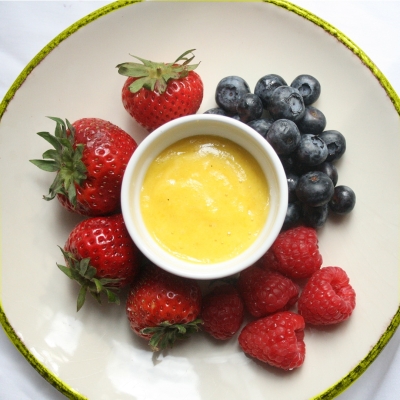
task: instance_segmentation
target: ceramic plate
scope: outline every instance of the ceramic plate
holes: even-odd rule
[[[343,390],[364,371],[391,337],[399,323],[399,185],[393,183],[399,181],[399,98],[368,57],[347,38],[324,21],[287,2],[275,0],[270,2],[218,3],[189,2],[185,3],[138,3],[121,1],[107,6],[75,24],[49,44],[27,67],[3,100],[0,111],[2,238],[1,289],[1,322],[10,338],[32,365],[51,383],[70,398],[111,399],[173,399],[183,394],[191,400],[220,398],[236,400],[286,399],[332,398]],[[298,370],[286,372],[263,366],[247,357],[240,351],[236,340],[220,343],[200,334],[162,354],[153,355],[145,343],[131,332],[122,306],[99,305],[90,299],[79,313],[74,309],[78,286],[66,279],[55,264],[62,261],[57,245],[63,245],[71,229],[81,218],[66,212],[58,203],[41,200],[53,178],[30,164],[27,160],[39,157],[48,146],[35,132],[53,130],[54,124],[45,116],[58,116],[72,121],[84,117],[97,117],[109,120],[129,132],[140,142],[146,133],[135,124],[122,107],[120,93],[124,78],[118,75],[115,65],[130,59],[129,53],[157,60],[171,61],[185,50],[194,48],[201,63],[198,70],[206,86],[200,113],[214,106],[214,92],[217,82],[226,75],[241,75],[253,89],[260,76],[275,72],[289,82],[302,72],[314,75],[322,84],[322,95],[315,105],[327,116],[327,129],[339,129],[347,138],[347,152],[338,164],[339,183],[352,187],[357,195],[357,207],[347,218],[331,220],[319,231],[320,247],[325,266],[338,265],[346,270],[357,293],[357,307],[348,321],[331,328],[306,328],[307,357],[304,365]]]

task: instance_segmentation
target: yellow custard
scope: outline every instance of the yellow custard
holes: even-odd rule
[[[240,254],[254,242],[265,223],[269,210],[269,188],[264,174],[258,163],[248,151],[230,140],[210,135],[199,135],[186,138],[178,141],[161,152],[151,164],[144,179],[140,197],[140,206],[144,222],[151,235],[166,251],[183,260],[198,263],[212,263],[224,261]]]

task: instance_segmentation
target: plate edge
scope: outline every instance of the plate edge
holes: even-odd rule
[[[262,2],[272,4],[285,9],[298,15],[320,27],[334,37],[358,57],[361,61],[373,74],[384,89],[400,117],[400,98],[386,77],[360,47],[343,33],[332,25],[314,14],[286,0],[261,0]],[[27,65],[18,76],[0,103],[0,124],[3,115],[16,92],[36,66],[56,47],[65,39],[84,26],[106,14],[129,5],[143,2],[143,0],[117,0],[112,3],[100,8],[77,21],[64,30],[45,46]],[[400,324],[400,306],[387,328],[370,352],[345,376],[335,384],[311,400],[325,400],[334,398],[343,392],[361,376],[377,357],[392,337]],[[18,336],[8,320],[3,309],[0,295],[0,322],[6,334],[13,344],[41,376],[60,392],[72,399],[82,400],[88,399],[67,385],[40,362],[30,351]],[[172,0],[176,1],[186,1],[184,0]]]

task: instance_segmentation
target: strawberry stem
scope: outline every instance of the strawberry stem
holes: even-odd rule
[[[192,334],[199,331],[199,325],[203,323],[201,319],[197,319],[193,321],[185,324],[172,324],[168,321],[163,321],[160,325],[153,327],[148,327],[141,330],[141,333],[147,335],[151,335],[149,342],[150,348],[154,351],[158,351],[163,350],[168,348],[172,348],[176,340],[182,340],[188,338]]]
[[[101,293],[106,293],[109,304],[110,303],[120,304],[120,300],[114,291],[117,290],[112,286],[119,282],[119,279],[113,279],[103,278],[99,279],[95,277],[97,273],[97,269],[90,264],[90,258],[84,258],[80,260],[77,260],[72,253],[66,251],[60,247],[59,247],[65,259],[67,266],[61,265],[57,263],[58,268],[71,279],[77,281],[81,286],[78,296],[77,303],[77,312],[81,309],[85,302],[87,291],[101,304]]]
[[[198,64],[188,65],[195,57],[193,53],[194,49],[186,51],[181,55],[172,63],[167,63],[154,62],[140,58],[136,56],[131,56],[142,62],[142,64],[134,62],[126,62],[117,65],[118,73],[124,76],[138,78],[133,81],[129,88],[132,93],[136,93],[143,88],[156,92],[160,94],[164,93],[167,87],[167,83],[171,80],[183,78],[187,76],[189,72],[197,68]],[[185,56],[189,54],[193,55],[190,58]],[[180,64],[177,64],[181,61],[184,61]]]

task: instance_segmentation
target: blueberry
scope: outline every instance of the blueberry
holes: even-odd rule
[[[274,120],[281,119],[287,119],[291,120],[295,122],[301,120],[305,112],[305,107],[302,96],[298,90],[292,87],[288,86],[280,86],[276,88],[272,94],[270,102],[267,108],[271,116]]]
[[[284,169],[286,173],[293,171],[294,166],[295,162],[292,156],[290,155],[288,156],[279,156],[281,162]]]
[[[338,171],[334,164],[326,161],[316,166],[315,169],[316,170],[323,172],[329,176],[332,181],[335,187],[338,181]]]
[[[273,92],[277,87],[285,85],[288,86],[284,79],[280,76],[275,74],[268,74],[259,79],[255,86],[254,93],[259,96],[263,104],[264,108],[267,108],[270,102],[271,97]]]
[[[299,176],[293,173],[290,172],[286,174],[288,186],[288,199],[289,203],[295,202],[297,200],[296,189],[299,180]]]
[[[222,109],[218,107],[214,107],[216,108],[212,108],[204,112],[204,114],[209,114],[218,115],[227,116],[227,113]]]
[[[326,118],[324,114],[318,109],[312,106],[306,106],[303,118],[296,123],[302,133],[305,133],[317,135],[323,132],[326,126]]]
[[[303,98],[305,105],[309,105],[315,102],[319,98],[321,91],[321,86],[318,80],[314,76],[303,74],[296,77],[291,84],[291,86],[299,91]]]
[[[255,119],[251,121],[250,121],[246,124],[254,129],[265,138],[267,134],[267,133],[274,121],[272,119],[268,118],[262,118],[258,119]]]
[[[312,207],[307,205],[303,205],[302,210],[302,220],[305,225],[316,229],[324,226],[327,220],[329,213],[329,209],[328,204],[324,204],[324,205],[316,207]]]
[[[301,136],[299,144],[296,150],[296,157],[299,162],[306,165],[310,166],[314,166],[320,164],[326,160],[328,155],[328,149],[327,145],[320,136],[309,134],[303,134]]]
[[[346,150],[346,140],[344,136],[339,132],[335,130],[328,130],[323,132],[318,136],[326,143],[328,150],[328,155],[326,161],[332,162],[337,160],[342,157],[342,156]]]
[[[263,105],[261,99],[257,95],[250,93],[246,93],[239,101],[236,110],[242,122],[246,123],[253,120],[260,118],[263,112]]]
[[[215,99],[218,106],[224,110],[229,114],[235,114],[237,106],[241,98],[246,94],[251,93],[249,86],[246,81],[242,78],[237,76],[228,76],[222,79],[221,79],[217,86],[215,94]]]
[[[356,196],[354,192],[351,188],[347,186],[342,185],[335,187],[333,195],[331,199],[328,204],[331,211],[336,214],[343,215],[347,214],[352,211],[355,206],[356,200]]]
[[[287,155],[293,152],[297,147],[300,141],[300,132],[297,126],[293,121],[286,119],[278,119],[273,123],[268,132],[266,138],[273,148],[278,155]]]
[[[299,200],[303,203],[310,206],[315,207],[321,206],[328,203],[331,199],[333,195],[334,191],[334,187],[331,179],[327,175],[322,172],[318,171],[312,171],[305,174],[300,177],[296,189],[296,194]]]
[[[293,227],[299,224],[301,217],[301,205],[298,203],[289,203],[288,206],[284,222],[281,230],[285,230]]]

